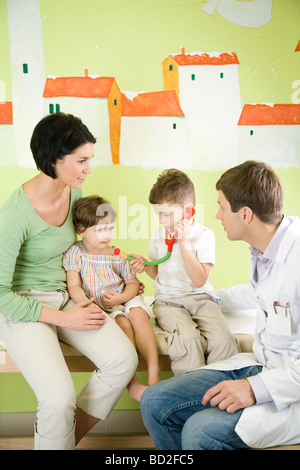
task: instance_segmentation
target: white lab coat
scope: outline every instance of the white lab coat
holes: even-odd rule
[[[294,217],[279,246],[276,257],[254,288],[249,284],[216,291],[221,300],[220,305],[223,311],[245,308],[257,308],[257,318],[253,350],[253,354],[242,353],[220,362],[205,367],[223,370],[238,369],[249,365],[258,363],[264,366],[260,375],[274,401],[245,408],[236,427],[236,431],[243,441],[251,447],[262,448],[278,445],[291,445],[300,442],[300,222],[299,217]],[[283,306],[290,305],[291,335],[274,334],[270,331],[269,320],[265,313],[276,301]]]

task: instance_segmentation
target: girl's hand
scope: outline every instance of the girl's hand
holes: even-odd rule
[[[131,254],[129,255],[135,258],[135,260],[129,261],[130,266],[133,272],[134,271],[136,273],[143,273],[145,270],[145,266],[144,261],[146,261],[147,260],[143,257],[139,255],[133,254]]]
[[[93,303],[93,298],[88,300],[81,303],[76,304],[71,308],[63,312],[64,314],[63,322],[62,326],[69,329],[74,330],[81,331],[94,329],[98,329],[102,328],[105,322],[106,316],[102,311],[99,306]]]
[[[122,304],[123,300],[122,299],[122,294],[121,294],[114,292],[105,291],[104,293],[102,302],[105,309],[108,309],[114,307],[114,306]]]

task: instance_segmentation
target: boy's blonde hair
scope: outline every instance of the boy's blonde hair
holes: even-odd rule
[[[80,199],[74,204],[73,211],[73,222],[76,232],[79,233],[84,231],[88,228],[98,224],[100,221],[105,219],[105,223],[114,223],[116,219],[116,213],[112,205],[106,200],[100,196],[92,195]]]
[[[190,202],[195,206],[195,191],[193,182],[190,179],[185,173],[177,169],[169,169],[163,171],[158,177],[150,192],[149,201],[152,204],[159,204],[165,201],[166,202],[178,204],[182,205]]]

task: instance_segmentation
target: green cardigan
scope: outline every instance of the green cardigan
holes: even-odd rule
[[[62,265],[62,255],[76,239],[76,234],[74,230],[72,219],[72,210],[74,202],[81,197],[81,190],[71,188],[71,197],[69,213],[65,223],[60,227],[51,226],[42,220],[35,211],[22,187],[19,187],[4,204],[0,210],[0,313],[15,321],[38,321],[41,313],[42,306],[37,300],[19,295],[17,292],[31,289],[39,291],[49,292],[59,289],[66,289],[66,274]]]

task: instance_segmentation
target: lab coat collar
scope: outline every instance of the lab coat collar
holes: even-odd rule
[[[286,231],[286,232],[279,246],[275,259],[276,262],[282,263],[284,262],[296,240],[300,240],[300,219],[297,217],[286,217],[292,222]]]

